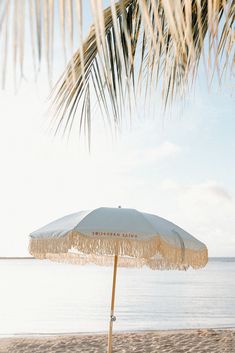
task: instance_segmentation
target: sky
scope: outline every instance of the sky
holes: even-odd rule
[[[0,90],[0,159],[1,163],[0,194],[1,229],[0,240],[0,256],[28,256],[28,236],[30,232],[61,216],[81,210],[104,206],[113,207],[122,206],[156,214],[172,221],[208,245],[209,256],[235,256],[235,165],[234,161],[235,141],[234,137],[235,125],[234,112],[235,100],[229,79],[220,88],[216,80],[209,91],[202,69],[195,89],[187,98],[184,104],[176,103],[169,114],[163,115],[160,109],[153,118],[140,109],[131,126],[124,126],[120,134],[114,138],[99,116],[93,123],[91,153],[84,142],[75,132],[69,141],[58,136],[54,137],[49,128],[50,116],[46,115],[46,101],[49,91],[47,82],[43,75],[37,85],[30,81],[23,81],[19,91],[16,95],[10,89]],[[55,71],[59,76],[60,70],[59,66]]]

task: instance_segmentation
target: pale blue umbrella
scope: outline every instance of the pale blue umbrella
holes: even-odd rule
[[[111,307],[108,344],[108,353],[112,353],[112,333],[113,323],[116,319],[114,315],[114,308],[117,266],[132,267],[148,266],[152,269],[174,269],[185,270],[190,267],[195,268],[199,268],[205,266],[208,260],[207,246],[176,225],[158,216],[146,213],[140,212],[134,209],[114,208],[107,208],[103,207],[88,211],[83,211],[66,216],[51,223],[30,234],[30,252],[35,258],[81,264],[90,263],[101,265],[114,265]]]

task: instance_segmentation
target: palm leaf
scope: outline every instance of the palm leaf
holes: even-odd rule
[[[234,1],[192,0],[166,0],[162,1],[154,0],[138,0],[126,1],[122,0],[103,11],[103,16],[94,14],[95,20],[82,49],[84,60],[84,73],[82,70],[81,49],[73,55],[74,68],[70,63],[61,78],[56,85],[52,95],[52,106],[58,123],[57,128],[63,126],[66,132],[67,122],[72,118],[77,117],[81,124],[92,118],[92,109],[89,117],[86,109],[79,109],[80,105],[88,104],[86,92],[86,86],[93,83],[93,94],[89,96],[94,100],[94,95],[99,103],[100,110],[115,126],[119,126],[126,108],[131,112],[136,100],[144,95],[145,99],[153,94],[159,85],[165,106],[172,102],[176,96],[184,96],[187,89],[197,77],[198,67],[202,55],[207,56],[207,69],[214,73],[215,68],[219,74],[219,80],[222,73],[220,69],[234,64],[234,18],[235,6]],[[95,81],[90,78],[95,76],[94,71],[98,72]],[[97,7],[99,2],[93,1]],[[225,47],[227,51],[225,56]]]
[[[25,15],[30,14],[30,24],[33,65],[36,78],[43,56],[47,63],[49,80],[52,80],[54,44],[60,35],[65,63],[69,54],[71,59],[64,72],[52,91],[51,98],[51,111],[55,119],[56,131],[70,131],[77,121],[79,129],[89,134],[92,118],[97,115],[97,107],[110,124],[119,127],[126,110],[131,114],[136,103],[144,97],[147,101],[159,89],[165,106],[169,105],[177,96],[184,96],[197,77],[199,64],[202,57],[210,80],[216,75],[221,82],[227,71],[234,75],[235,55],[234,51],[235,35],[234,23],[235,15],[235,0],[122,0],[118,1],[110,0],[110,7],[103,10],[101,0],[90,0],[94,23],[91,27],[87,38],[83,42],[83,15],[82,0],[29,0],[15,1],[4,0],[0,1],[0,35],[2,74],[2,83],[5,84],[5,67],[9,57],[8,53],[9,30],[13,38],[13,57],[16,84],[24,72],[25,44]],[[77,50],[72,56],[74,37],[79,39]],[[59,23],[60,31],[54,31],[55,26]]]

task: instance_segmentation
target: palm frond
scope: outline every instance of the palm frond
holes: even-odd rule
[[[83,40],[81,28],[82,24],[82,0],[0,0],[0,59],[7,55],[8,61],[13,62],[14,75],[17,87],[19,81],[24,75],[25,68],[32,62],[32,69],[36,78],[41,68],[42,62],[46,61],[49,81],[52,81],[52,75],[54,71],[53,64],[54,60],[55,46],[61,45],[63,50],[65,66],[74,53],[74,38],[78,36],[78,40],[76,46],[80,46]],[[5,76],[4,58],[2,59],[1,68],[1,77]],[[4,44],[7,37],[8,44],[12,43],[12,49],[9,45],[4,49]]]
[[[227,72],[234,76],[235,50],[235,30],[234,26],[235,12],[235,0],[122,0],[118,1],[110,0],[110,6],[103,11],[102,0],[90,0],[94,24],[91,27],[87,37],[83,43],[83,0],[24,0],[20,1],[1,0],[0,5],[0,37],[2,73],[2,84],[5,84],[5,66],[9,59],[8,51],[9,31],[13,37],[13,47],[12,51],[16,80],[24,74],[25,40],[25,17],[29,15],[32,55],[36,77],[44,54],[47,64],[49,78],[52,82],[54,45],[60,36],[66,63],[68,55],[72,58],[51,93],[52,111],[56,125],[56,131],[70,131],[77,120],[80,131],[90,132],[92,117],[97,115],[97,108],[111,125],[120,126],[124,112],[128,109],[130,115],[137,101],[151,97],[159,89],[165,106],[171,103],[176,96],[184,96],[197,77],[199,63],[202,58],[210,81],[216,75],[220,82]],[[72,55],[74,38],[78,38],[77,51]],[[54,29],[59,22],[60,31]]]
[[[133,74],[134,55],[138,34],[136,30],[136,22],[133,18],[129,19],[132,16],[133,0],[125,0],[99,14],[95,24],[91,26],[88,36],[82,47],[83,61],[81,55],[81,49],[77,50],[66,70],[57,84],[52,94],[53,100],[52,108],[56,107],[54,114],[58,118],[57,131],[61,128],[65,131],[71,129],[80,102],[80,127],[86,120],[85,115],[87,110],[84,105],[88,104],[91,106],[86,94],[87,86],[92,83],[92,91],[96,96],[100,109],[104,116],[114,118],[114,122],[118,125],[121,118],[122,106],[123,105],[127,94],[130,98],[130,78]],[[130,30],[130,24],[134,25],[133,30],[135,32],[133,36]],[[117,25],[115,30],[114,21]],[[98,8],[94,8],[94,17],[96,9]],[[103,20],[99,18],[102,14]]]
[[[52,95],[52,105],[57,122],[57,129],[62,127],[65,132],[70,123],[70,131],[76,116],[82,125],[83,120],[92,119],[92,109],[90,116],[84,116],[85,109],[79,109],[80,105],[89,104],[86,93],[86,86],[92,83],[93,101],[95,93],[101,112],[118,127],[126,107],[131,111],[135,102],[138,98],[151,96],[159,86],[165,106],[170,103],[175,97],[184,95],[187,89],[194,81],[197,76],[200,58],[204,55],[207,70],[213,73],[217,70],[220,79],[226,67],[234,65],[234,23],[235,1],[205,0],[139,0],[112,2],[110,7],[104,10],[103,14],[97,10],[100,5],[99,1],[93,0],[93,9],[94,23],[86,40],[83,45],[84,71],[82,71],[81,49],[75,53],[72,60],[75,66],[68,65],[63,75],[56,85]]]

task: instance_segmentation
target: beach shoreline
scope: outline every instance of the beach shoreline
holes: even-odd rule
[[[225,329],[189,329],[146,331],[126,332],[116,332],[113,336],[113,353],[118,352],[126,353],[130,352],[147,353],[154,353],[158,352],[163,353],[201,353],[205,352],[210,353],[235,353],[235,328],[227,328]],[[107,333],[78,333],[58,335],[17,336],[0,338],[0,353],[93,353],[105,353],[107,344]]]
[[[51,332],[47,333],[43,332],[34,333],[28,332],[23,333],[3,334],[0,333],[0,340],[8,338],[8,339],[15,338],[26,338],[33,337],[31,338],[44,337],[55,337],[78,336],[101,335],[106,335],[108,331],[88,331],[80,332],[73,331],[69,332]],[[166,329],[155,329],[157,330],[152,329],[142,330],[143,329],[135,330],[116,330],[115,333],[117,335],[135,333],[135,334],[144,333],[160,333],[158,334],[171,333],[192,332],[204,330],[225,331],[231,331],[235,330],[235,326],[227,327],[218,327],[202,327],[192,328]]]

